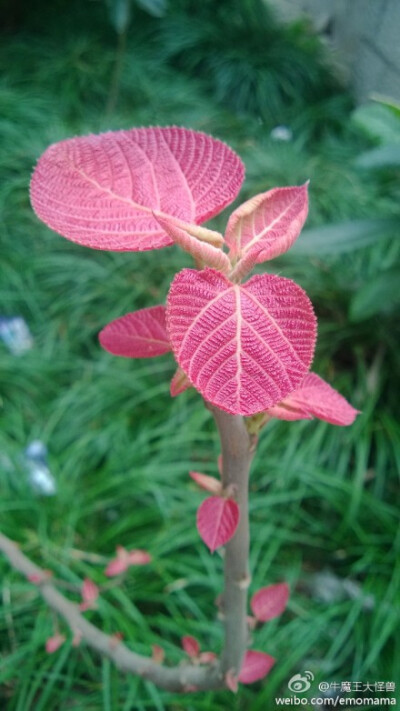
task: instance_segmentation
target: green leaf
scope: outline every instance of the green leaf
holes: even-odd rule
[[[379,314],[389,314],[400,307],[400,268],[384,271],[369,281],[356,293],[351,302],[349,312],[350,320],[354,322],[361,321]]]
[[[371,95],[371,99],[376,102],[387,108],[400,120],[400,103],[393,98],[378,94],[374,93]]]
[[[389,144],[364,152],[358,156],[354,163],[358,167],[366,169],[376,169],[394,166],[400,166],[400,144],[392,143],[394,144]]]
[[[109,14],[111,23],[118,34],[123,34],[127,29],[130,21],[131,11],[131,0],[106,0],[109,10]]]
[[[400,119],[389,106],[375,103],[365,105],[358,108],[352,113],[352,121],[371,138],[382,144],[395,143],[400,145]]]
[[[368,219],[370,218],[343,222],[305,230],[291,248],[290,254],[300,256],[318,256],[335,255],[348,252],[365,247],[378,242],[391,234],[399,228],[399,220],[394,218]]]
[[[165,15],[167,8],[167,0],[136,0],[137,5],[143,9],[151,15],[155,17],[162,17]]]

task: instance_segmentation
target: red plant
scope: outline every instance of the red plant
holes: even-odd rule
[[[70,139],[49,147],[38,161],[31,183],[31,202],[36,213],[48,226],[70,240],[95,249],[122,251],[153,250],[176,244],[193,256],[196,268],[185,268],[174,277],[165,303],[121,316],[104,327],[99,336],[101,345],[112,354],[129,358],[157,357],[171,350],[178,366],[170,386],[173,397],[192,386],[198,390],[215,419],[221,439],[220,480],[198,472],[191,472],[192,479],[202,488],[214,494],[199,506],[197,522],[199,533],[211,551],[225,545],[225,587],[220,606],[226,633],[221,659],[216,660],[213,652],[201,652],[196,638],[184,636],[181,644],[192,662],[174,669],[163,665],[164,650],[156,644],[149,659],[130,652],[116,635],[107,638],[58,597],[47,594],[52,583],[1,535],[0,544],[14,565],[36,582],[48,601],[67,621],[76,636],[112,658],[119,667],[147,677],[167,689],[185,691],[218,688],[236,690],[238,682],[250,683],[265,677],[276,660],[264,652],[247,649],[249,628],[278,616],[286,607],[289,591],[285,582],[260,589],[250,600],[254,618],[247,618],[248,558],[248,475],[259,431],[273,417],[289,420],[319,418],[338,425],[351,425],[358,411],[318,376],[310,372],[316,338],[316,320],[310,300],[302,288],[289,279],[269,274],[258,274],[243,282],[254,266],[281,255],[290,248],[301,232],[308,210],[308,185],[274,188],[243,203],[230,216],[224,236],[201,225],[236,199],[245,174],[240,158],[222,142],[204,134],[178,127],[133,129]],[[148,563],[151,559],[147,551],[128,551],[120,546],[104,573],[110,577],[124,573],[130,566]],[[99,589],[88,578],[83,585],[81,609],[95,606]],[[64,639],[59,633],[47,641],[48,652],[54,652]]]

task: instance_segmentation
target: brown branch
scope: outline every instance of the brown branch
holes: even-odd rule
[[[156,663],[152,659],[133,652],[121,642],[117,642],[112,636],[106,634],[85,619],[79,610],[78,605],[71,602],[55,589],[54,585],[48,580],[48,574],[27,558],[13,541],[0,533],[0,549],[8,559],[12,567],[27,577],[32,576],[45,581],[36,586],[38,591],[51,608],[55,611],[66,621],[73,633],[78,633],[89,646],[104,656],[110,658],[118,669],[125,672],[138,675],[145,679],[152,681],[160,687],[170,691],[209,690],[213,689],[226,688],[225,683],[218,664],[207,666],[196,666],[188,663],[175,667],[169,667]]]

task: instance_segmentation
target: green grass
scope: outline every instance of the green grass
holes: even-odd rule
[[[138,51],[140,36],[129,42],[116,113],[107,117],[106,108],[114,56],[112,36],[88,23],[73,34],[66,27],[64,44],[41,28],[34,37],[25,32],[2,38],[0,61],[4,78],[0,86],[2,153],[1,312],[24,316],[36,341],[33,350],[15,358],[0,343],[1,428],[0,433],[1,528],[41,565],[52,569],[58,578],[77,586],[86,574],[101,584],[105,562],[118,545],[148,548],[154,559],[152,566],[130,572],[124,585],[104,593],[98,611],[85,614],[108,631],[120,630],[129,647],[150,654],[152,644],[162,644],[171,664],[184,658],[178,644],[183,633],[197,635],[204,649],[220,650],[223,637],[214,602],[221,589],[222,558],[208,553],[195,530],[195,512],[203,497],[188,477],[191,468],[215,475],[218,441],[211,418],[193,390],[171,401],[167,386],[175,368],[171,355],[145,362],[114,358],[100,349],[96,335],[106,322],[127,311],[164,301],[173,273],[191,261],[175,248],[144,254],[108,254],[77,247],[46,229],[32,214],[28,199],[29,178],[35,160],[50,142],[78,133],[131,126],[176,123],[212,132],[240,151],[248,169],[243,198],[277,184],[299,183],[311,176],[311,226],[348,219],[397,215],[398,187],[392,175],[372,176],[358,171],[352,161],[368,143],[351,124],[312,143],[306,131],[297,130],[292,144],[275,143],[257,120],[240,118],[217,105],[201,84],[169,69],[159,69],[154,58]],[[53,619],[32,586],[0,560],[3,589],[0,611],[0,707],[12,711],[168,709],[178,711],[233,709],[257,711],[274,708],[274,696],[287,694],[289,676],[311,668],[317,680],[396,680],[400,663],[398,598],[400,581],[398,511],[399,427],[396,418],[397,398],[394,378],[399,365],[396,318],[385,316],[354,323],[349,320],[351,296],[381,269],[391,269],[398,259],[399,246],[392,237],[350,254],[282,259],[267,267],[294,278],[311,293],[321,324],[315,367],[363,412],[352,428],[337,428],[319,422],[271,423],[261,436],[251,479],[252,588],[287,579],[293,592],[284,616],[254,631],[253,645],[277,657],[277,664],[264,683],[241,688],[236,698],[227,692],[180,696],[163,692],[137,679],[124,676],[85,647],[72,649],[69,642],[51,657],[44,652],[44,642],[53,632]],[[50,466],[58,485],[57,496],[47,499],[32,493],[20,456],[28,442],[38,437],[48,445]],[[327,602],[316,595],[315,574],[325,570],[357,583],[361,592],[354,598],[345,595]],[[371,596],[373,607],[366,609],[365,596]],[[96,564],[88,554],[102,556]]]

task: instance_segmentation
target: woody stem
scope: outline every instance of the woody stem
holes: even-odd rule
[[[249,544],[248,487],[249,473],[255,446],[255,439],[249,435],[242,416],[232,415],[209,405],[216,422],[221,440],[222,456],[222,481],[224,489],[230,486],[235,492],[235,497],[240,509],[240,520],[234,536],[225,546],[225,556],[224,589],[222,603],[225,631],[225,641],[220,665],[223,676],[229,671],[238,677],[248,641],[247,616],[247,595],[250,582],[249,565]]]

